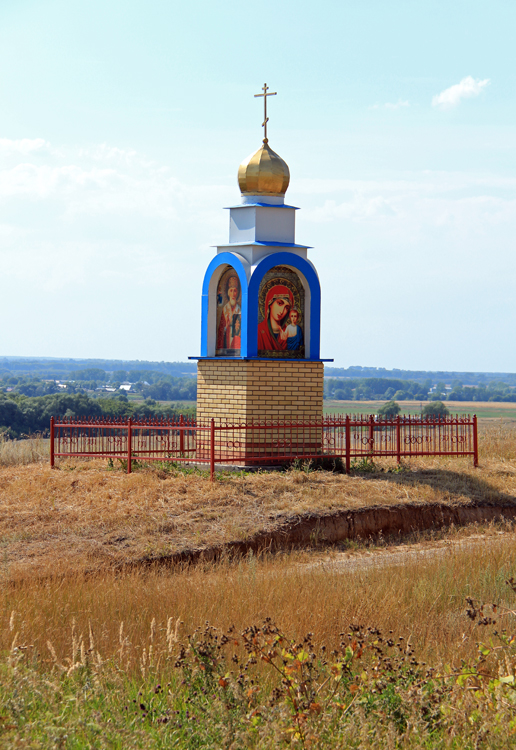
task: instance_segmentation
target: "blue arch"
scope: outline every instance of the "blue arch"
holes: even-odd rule
[[[248,335],[246,343],[248,357],[258,357],[257,341],[258,313],[258,295],[261,282],[265,274],[274,267],[280,265],[290,266],[300,271],[306,279],[310,288],[311,297],[310,310],[310,351],[307,358],[313,360],[320,360],[320,323],[321,293],[319,279],[315,268],[311,262],[290,252],[277,252],[263,258],[254,269],[249,283],[248,296],[248,310],[247,327]]]
[[[245,269],[240,259],[235,255],[229,252],[224,252],[215,256],[210,263],[207,269],[204,277],[202,289],[201,330],[201,357],[208,357],[209,309],[209,286],[214,273],[221,265],[229,265],[233,267],[237,273],[240,281],[242,298],[242,302],[241,306],[242,312],[241,343],[241,357],[247,357],[248,339],[248,328],[244,323],[248,318],[248,283]]]

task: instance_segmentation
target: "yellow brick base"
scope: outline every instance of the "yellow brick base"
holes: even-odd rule
[[[255,361],[214,359],[198,361],[197,406],[197,423],[206,423],[214,417],[217,425],[220,420],[232,424],[288,421],[305,422],[323,419],[323,389],[324,363],[299,360],[285,360]],[[220,460],[231,460],[234,464],[255,463],[249,460],[252,455],[266,458],[270,451],[269,446],[274,442],[276,454],[284,443],[284,452],[290,454],[298,452],[319,453],[322,439],[320,429],[303,428],[296,431],[285,431],[272,433],[268,431],[254,432],[239,430],[216,433],[216,453]]]
[[[256,420],[271,421],[321,419],[323,414],[323,389],[324,363],[299,360],[246,361],[242,360],[199,360],[198,365],[197,400],[197,418],[202,421],[213,418],[223,418],[233,422]]]

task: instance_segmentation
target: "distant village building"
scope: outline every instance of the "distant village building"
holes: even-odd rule
[[[428,392],[428,395],[431,395],[435,393],[437,389],[437,385],[433,385]],[[452,387],[448,385],[445,385],[444,390],[445,393],[449,393],[452,391]]]

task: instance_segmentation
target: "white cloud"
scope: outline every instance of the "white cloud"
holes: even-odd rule
[[[462,99],[475,97],[479,95],[490,82],[490,79],[475,79],[471,76],[467,76],[458,83],[444,90],[439,94],[434,96],[432,100],[432,106],[444,109],[449,109],[458,105]]]
[[[313,245],[310,255],[318,270],[323,287],[323,309],[322,346],[323,356],[333,356],[337,364],[369,361],[366,347],[360,343],[364,330],[370,331],[369,349],[375,362],[396,362],[407,344],[408,361],[446,361],[445,369],[453,369],[450,363],[457,362],[457,369],[514,371],[514,358],[503,351],[503,338],[509,337],[516,310],[513,292],[516,274],[512,260],[513,248],[512,236],[516,230],[516,179],[466,172],[417,172],[404,175],[402,179],[336,180],[320,181],[311,196],[307,180],[302,200],[292,202],[303,207],[296,218],[298,240]],[[404,340],[390,360],[389,350],[394,336]],[[352,322],[359,319],[361,324],[356,328]],[[475,338],[471,333],[473,320],[475,327]]]
[[[400,100],[395,103],[388,102],[382,105],[376,104],[369,108],[371,109],[385,109],[394,110],[409,107],[410,105],[409,100]]]
[[[367,194],[359,188],[351,199],[340,203],[334,200],[328,200],[322,205],[305,211],[305,220],[319,223],[332,222],[344,219],[351,221],[362,221],[394,216],[397,212],[395,205],[388,196]]]
[[[80,157],[102,162],[116,162],[127,165],[137,163],[149,165],[149,160],[142,158],[135,149],[121,149],[117,147],[110,146],[104,143],[92,147],[79,149],[78,153]]]
[[[390,103],[388,102],[384,105],[386,109],[396,109],[403,108],[411,106],[410,105],[408,101],[398,100],[398,102],[394,103]]]
[[[371,226],[376,225],[379,231],[384,232],[388,230],[396,241],[401,241],[413,231],[419,236],[429,236],[437,228],[446,225],[467,235],[464,245],[468,246],[470,230],[477,234],[494,224],[505,224],[509,234],[516,225],[516,179],[500,178],[494,175],[479,175],[463,173],[427,172],[408,175],[406,179],[392,180],[306,180],[302,182],[300,191],[305,196],[313,196],[312,205],[303,210],[303,220],[311,223],[344,226],[341,220],[346,220],[346,229],[351,223]],[[326,192],[328,198],[320,200]]]
[[[234,176],[213,184],[179,180],[172,164],[149,159],[143,154],[104,143],[84,148],[57,146],[40,139],[12,141],[0,138],[0,299],[4,309],[16,310],[16,325],[0,327],[0,352],[87,356],[131,356],[140,358],[177,360],[198,352],[200,296],[203,273],[215,251],[208,244],[227,241],[227,213],[220,207],[236,202]],[[364,358],[361,327],[348,326],[342,334],[330,322],[342,320],[342,286],[346,289],[348,310],[360,310],[361,322],[366,318],[374,339],[375,362],[405,366],[399,349],[393,355],[391,331],[403,329],[412,367],[436,350],[449,367],[462,355],[455,352],[461,341],[468,340],[469,315],[473,309],[488,332],[464,354],[463,369],[487,369],[487,365],[466,365],[481,356],[494,369],[513,369],[514,365],[501,366],[502,339],[510,340],[516,278],[512,257],[516,220],[516,177],[484,173],[431,171],[394,173],[383,179],[372,173],[371,179],[335,178],[331,169],[318,179],[297,178],[289,201],[303,207],[298,214],[298,241],[315,246],[309,253],[324,283],[325,336],[330,336],[324,350],[344,363]],[[390,313],[384,290],[402,288],[406,297]],[[446,349],[442,346],[442,330],[451,331]],[[421,287],[432,292],[423,305]],[[120,328],[120,320],[131,319],[131,328]],[[486,292],[486,257],[489,261],[489,288]],[[499,298],[505,304],[503,316],[499,313]],[[364,282],[369,292],[364,306]]]
[[[0,141],[0,154],[10,152],[12,166],[0,170],[0,219],[13,208],[12,201],[16,199],[26,212],[35,201],[45,201],[56,222],[56,228],[64,220],[69,221],[82,215],[98,221],[114,221],[116,217],[125,216],[127,221],[134,225],[150,217],[183,226],[190,222],[198,222],[201,214],[206,218],[206,210],[200,209],[200,200],[208,195],[212,199],[219,194],[221,206],[227,201],[226,190],[220,186],[186,185],[176,179],[169,168],[146,159],[135,151],[125,151],[105,144],[87,149],[68,149],[68,153],[53,148],[41,139],[35,139],[20,147],[21,141]],[[34,158],[34,152],[46,146],[43,158]]]
[[[125,276],[135,284],[148,283],[161,284],[170,283],[170,273],[176,273],[182,255],[186,252],[190,262],[203,264],[203,259],[190,251],[203,248],[207,237],[225,241],[226,214],[218,208],[229,202],[232,191],[221,185],[188,185],[177,179],[169,167],[148,159],[137,152],[102,144],[88,148],[55,148],[41,138],[14,141],[0,138],[0,156],[11,163],[0,170],[0,256],[5,274],[16,276],[16,270],[31,268],[43,287],[57,291],[74,278],[78,283],[91,284],[95,278]],[[61,268],[66,259],[66,269]]]
[[[50,144],[42,138],[30,139],[23,139],[13,140],[4,138],[0,138],[0,154],[8,154],[17,153],[25,155],[32,154],[36,152],[48,152],[50,149]]]

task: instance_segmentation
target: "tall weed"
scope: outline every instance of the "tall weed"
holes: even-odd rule
[[[0,432],[0,466],[8,466],[25,465],[49,460],[50,451],[49,440],[44,439],[40,436],[36,436],[19,440],[14,440],[7,438]]]

